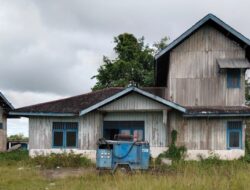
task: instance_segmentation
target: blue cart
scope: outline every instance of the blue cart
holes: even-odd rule
[[[115,171],[119,167],[124,167],[129,169],[130,170],[147,170],[149,167],[150,151],[148,142],[144,142],[120,141],[107,140],[103,139],[99,139],[98,143],[97,144],[98,147],[96,155],[96,165],[97,169],[102,170],[110,170]]]

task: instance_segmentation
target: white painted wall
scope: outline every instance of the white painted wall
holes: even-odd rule
[[[188,150],[185,159],[188,160],[200,160],[200,157],[205,158],[209,158],[207,157],[215,155],[219,158],[225,160],[231,160],[238,159],[243,156],[245,155],[245,151],[241,149],[235,149],[233,150],[212,150],[214,151],[208,150]],[[52,153],[68,153],[73,152],[76,154],[82,154],[82,155],[87,157],[93,161],[94,163],[96,160],[96,150],[90,150],[70,149],[30,149],[29,154],[32,158],[38,155],[48,155]],[[161,153],[167,150],[169,148],[165,147],[150,147],[150,153],[153,158],[155,158]]]

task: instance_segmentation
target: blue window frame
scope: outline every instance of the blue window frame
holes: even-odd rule
[[[228,121],[227,124],[227,148],[230,149],[241,149],[242,147],[242,122],[240,121]]]
[[[135,137],[136,135],[137,140],[144,140],[144,121],[104,121],[103,126],[103,134],[104,138],[110,140],[114,140],[115,135],[119,134],[123,134],[130,135]]]
[[[227,88],[240,88],[241,77],[241,73],[240,69],[227,69]]]
[[[78,123],[76,122],[53,122],[53,126],[52,133],[53,134],[52,139],[52,143],[53,148],[76,148],[78,143]]]

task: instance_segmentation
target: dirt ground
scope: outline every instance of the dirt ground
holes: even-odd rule
[[[94,168],[57,168],[55,169],[42,169],[41,172],[42,176],[43,176],[48,179],[62,179],[68,177],[79,177],[85,174],[91,174],[89,173],[96,174],[94,173],[98,174],[98,171]]]

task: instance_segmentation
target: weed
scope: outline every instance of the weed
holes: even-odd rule
[[[160,164],[163,157],[164,158],[168,158],[174,161],[179,161],[184,159],[185,154],[187,150],[185,146],[176,146],[177,134],[178,134],[176,130],[172,130],[171,135],[171,143],[168,150],[160,154],[156,159],[156,164]]]
[[[206,190],[215,189],[249,189],[250,183],[249,179],[250,175],[250,164],[241,160],[227,161],[221,161],[217,162],[217,157],[213,157],[200,161],[185,161],[181,160],[178,162],[173,162],[172,166],[167,166],[163,165],[158,167],[161,168],[160,173],[158,171],[154,172],[136,173],[132,175],[99,175],[93,170],[87,170],[77,176],[73,176],[65,178],[49,178],[49,176],[44,176],[40,169],[31,165],[23,165],[21,170],[20,166],[12,165],[6,165],[2,164],[0,167],[0,189],[6,189],[10,190],[21,189],[30,189],[28,190],[45,189],[55,190],[57,189],[64,190],[73,189],[71,190],[80,189],[104,189],[102,190],[117,189],[125,190],[134,189],[144,190],[151,189],[174,189],[178,190],[191,189],[202,189]],[[56,172],[59,170],[48,170],[51,172]]]
[[[6,164],[8,165],[13,164],[19,162],[28,162],[29,158],[28,151],[26,150],[15,150],[17,151],[7,152],[1,152],[0,155],[0,164]]]
[[[31,162],[36,165],[40,165],[43,168],[48,168],[67,167],[74,167],[72,168],[80,167],[86,167],[91,165],[91,160],[85,157],[80,154],[75,154],[72,152],[68,153],[57,154],[53,153],[49,155],[45,156],[46,155],[38,155],[31,159]]]

